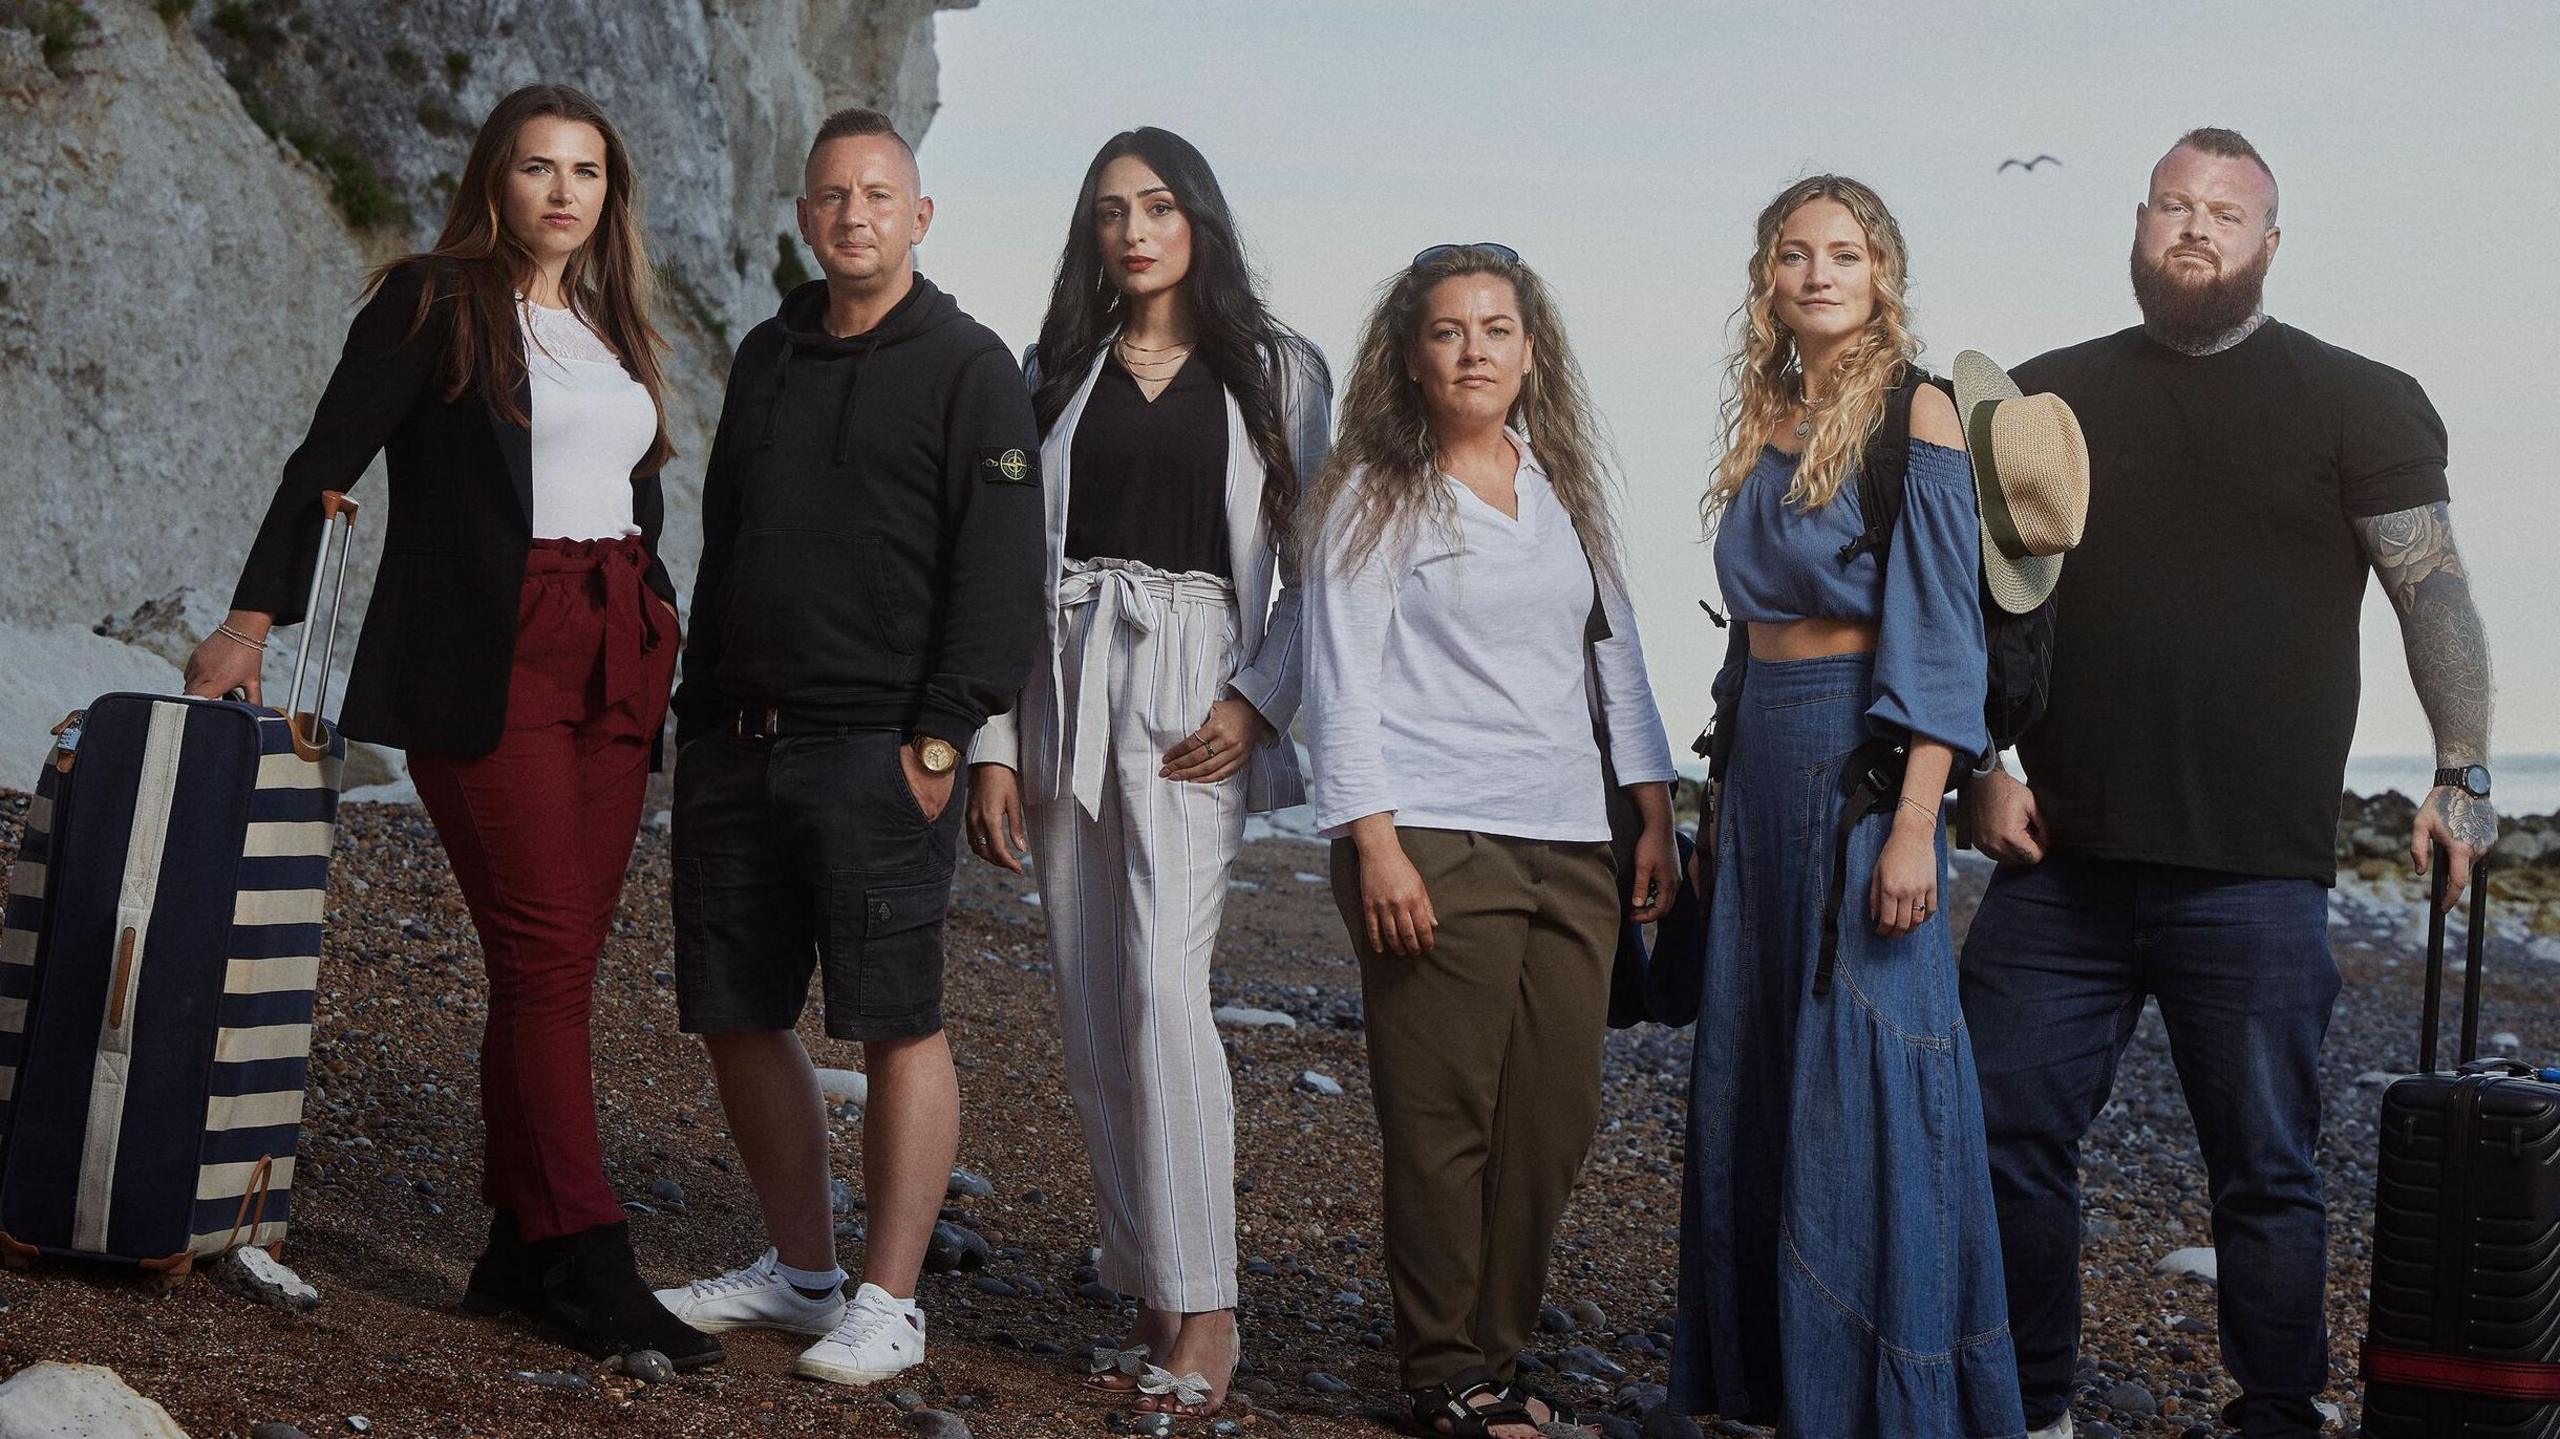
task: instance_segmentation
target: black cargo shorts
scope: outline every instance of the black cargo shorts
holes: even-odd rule
[[[942,1029],[943,930],[965,801],[964,778],[937,819],[927,820],[904,777],[901,734],[884,728],[750,740],[721,729],[686,743],[675,768],[673,827],[677,997],[680,1029],[697,1034],[792,1030],[803,1012],[813,967],[822,975],[826,1034],[841,1040],[864,1041],[928,1035]]]

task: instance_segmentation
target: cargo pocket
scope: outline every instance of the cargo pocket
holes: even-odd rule
[[[874,887],[841,881],[836,896],[838,934],[858,942],[856,1011],[867,1019],[888,1019],[928,1013],[940,1008],[943,973],[943,928],[949,900],[948,879],[924,883]]]

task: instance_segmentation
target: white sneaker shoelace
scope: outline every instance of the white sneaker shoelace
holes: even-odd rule
[[[711,1279],[691,1281],[687,1286],[688,1293],[696,1299],[710,1299],[774,1286],[779,1280],[772,1267],[773,1254],[768,1255],[749,1266],[733,1270]]]
[[[849,1306],[845,1317],[829,1334],[825,1342],[858,1352],[863,1351],[893,1325],[908,1325],[906,1318],[895,1310],[859,1305]]]

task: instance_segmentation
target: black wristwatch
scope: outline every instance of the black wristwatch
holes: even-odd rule
[[[2487,766],[2476,764],[2438,768],[2434,776],[2434,784],[2439,787],[2456,787],[2477,798],[2487,798],[2491,790],[2491,776]]]

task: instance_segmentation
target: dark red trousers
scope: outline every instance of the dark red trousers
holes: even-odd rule
[[[599,957],[614,918],[641,815],[653,741],[664,718],[678,640],[670,612],[641,585],[648,557],[639,539],[614,541],[535,541],[523,581],[504,734],[492,754],[467,757],[412,751],[410,773],[443,842],[481,941],[490,1005],[480,1063],[485,1138],[482,1195],[488,1206],[513,1212],[526,1240],[555,1237],[623,1219],[603,1170],[591,1079],[590,1016]]]

